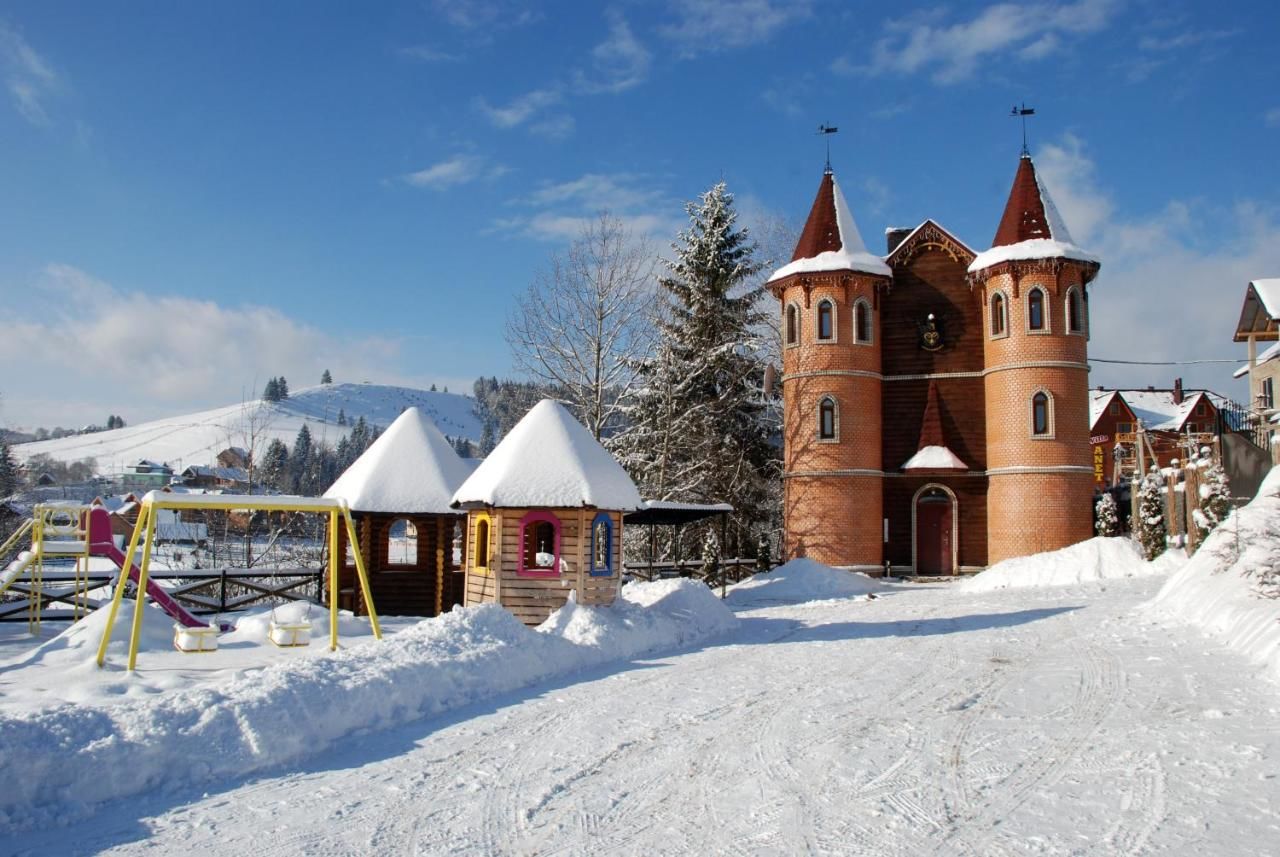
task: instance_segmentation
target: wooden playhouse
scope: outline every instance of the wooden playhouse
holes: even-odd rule
[[[463,602],[463,575],[453,552],[455,530],[464,524],[464,515],[450,506],[453,494],[471,472],[471,466],[459,457],[435,425],[416,408],[409,408],[337,479],[324,496],[345,499],[349,505],[369,578],[371,594],[379,612],[385,615],[435,616]],[[345,532],[340,529],[338,551],[343,560],[340,570],[340,607],[362,615],[367,611],[356,580],[356,569]]]
[[[578,603],[596,605],[612,604],[620,589],[622,515],[641,506],[640,494],[622,467],[560,404],[548,398],[531,409],[455,493],[452,506],[467,510],[465,604],[499,603],[528,625],[540,624],[576,591]]]

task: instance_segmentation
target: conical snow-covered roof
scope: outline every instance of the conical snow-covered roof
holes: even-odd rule
[[[833,173],[828,170],[824,175],[816,198],[790,263],[776,271],[770,278],[769,283],[793,274],[844,271],[855,271],[888,277],[892,272],[882,258],[868,252]]]
[[[565,408],[554,400],[544,399],[532,408],[510,431],[453,496],[453,506],[484,505],[497,507],[574,508],[588,506],[602,509],[628,511],[641,507],[640,494],[623,468]]]
[[[325,493],[324,497],[345,499],[352,510],[365,512],[417,514],[455,514],[450,505],[453,494],[471,472],[471,468],[457,454],[438,428],[415,406],[404,411],[391,425],[335,482]]]
[[[927,392],[926,406],[922,421],[921,433],[917,452],[903,465],[903,470],[927,469],[947,469],[968,470],[967,465],[946,446],[943,430],[936,381],[931,378]]]
[[[1030,154],[1022,154],[1011,191],[991,249],[977,255],[967,270],[973,273],[1004,261],[1058,258],[1067,258],[1097,265],[1099,260],[1075,244],[1046,187],[1037,174]]]

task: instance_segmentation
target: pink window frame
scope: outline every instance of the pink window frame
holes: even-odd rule
[[[561,534],[561,522],[556,516],[548,512],[539,510],[530,512],[520,519],[519,524],[520,545],[517,572],[518,576],[547,578],[560,576]],[[528,570],[525,565],[526,548],[526,529],[529,525],[538,522],[545,522],[552,525],[554,536],[554,562],[551,569],[545,570],[536,568]]]

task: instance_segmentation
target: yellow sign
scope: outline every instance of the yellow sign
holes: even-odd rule
[[[1095,481],[1101,484],[1105,482],[1105,455],[1103,445],[1094,445],[1093,449],[1094,467]]]

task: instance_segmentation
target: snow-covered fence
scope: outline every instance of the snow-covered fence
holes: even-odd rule
[[[1225,514],[1230,495],[1220,461],[1211,457],[1207,446],[1199,456],[1186,463],[1180,463],[1175,459],[1172,466],[1163,468],[1159,474],[1164,490],[1164,521],[1169,547],[1184,547],[1189,555],[1194,553],[1199,545]],[[1131,520],[1137,521],[1139,517],[1140,492],[1136,481],[1132,495]]]

